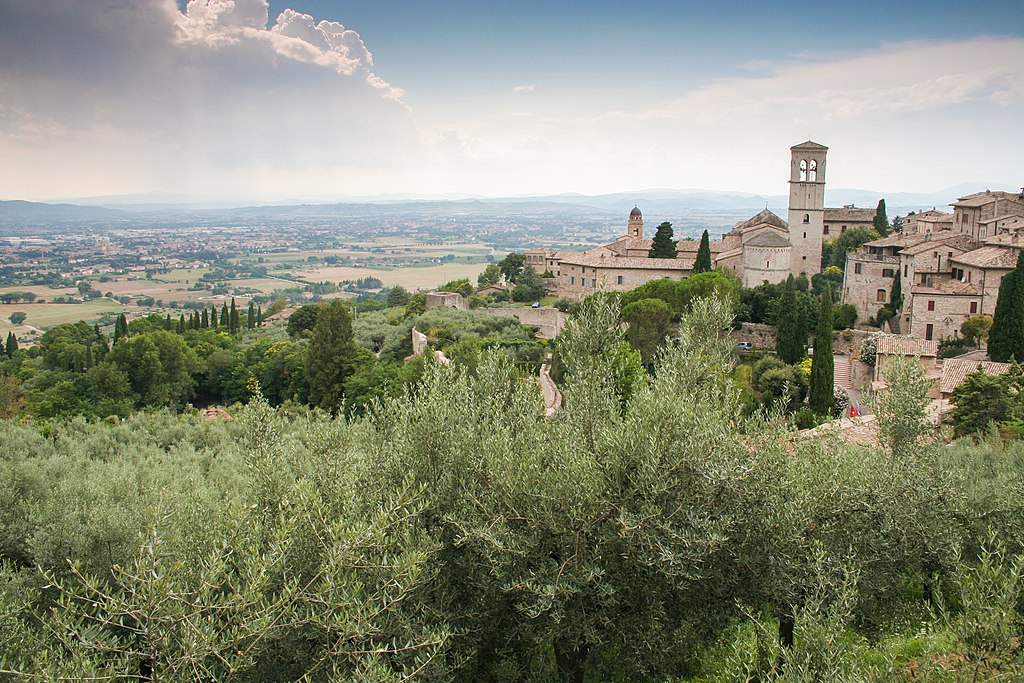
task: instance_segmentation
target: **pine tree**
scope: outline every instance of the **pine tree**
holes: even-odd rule
[[[128,336],[128,324],[124,313],[120,313],[115,323],[113,342],[115,345],[119,340]]]
[[[666,258],[673,259],[677,257],[677,252],[676,243],[673,239],[673,230],[670,222],[663,222],[657,227],[648,256],[651,258]]]
[[[801,362],[804,357],[804,345],[806,341],[805,322],[802,322],[803,315],[801,310],[797,307],[794,280],[791,274],[787,279],[778,306],[776,338],[776,352],[783,361],[788,364],[795,364]]]
[[[998,362],[1008,362],[1011,357],[1017,360],[1024,360],[1024,306],[1024,249],[1019,252],[1015,270],[1006,274],[1001,281],[991,329],[989,333],[988,350],[991,359]]]
[[[875,216],[873,220],[873,226],[880,236],[884,237],[888,235],[890,231],[890,227],[886,212],[886,207],[884,198],[879,200],[876,210]]]
[[[248,307],[247,318],[246,324],[247,328],[251,329],[255,328],[256,324],[256,316],[253,302],[250,300]]]
[[[809,401],[811,409],[816,413],[822,415],[831,415],[835,405],[834,396],[834,364],[832,338],[833,328],[831,283],[827,283],[822,294],[818,324],[815,337],[810,379],[810,392]]]
[[[8,357],[13,357],[14,353],[18,350],[18,344],[17,339],[13,331],[10,331],[7,336],[5,348],[5,352]]]
[[[693,274],[708,272],[712,270],[712,265],[708,230],[704,229],[693,268]]]

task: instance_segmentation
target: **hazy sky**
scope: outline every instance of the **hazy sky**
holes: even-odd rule
[[[258,199],[398,193],[513,194],[574,192],[595,193],[662,187],[786,193],[789,146],[809,138],[829,146],[829,186],[887,191],[931,191],[968,181],[1024,185],[1024,2],[759,2],[458,0],[350,0],[0,0],[0,199],[41,199],[155,191]]]

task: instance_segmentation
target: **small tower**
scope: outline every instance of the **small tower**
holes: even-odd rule
[[[643,239],[643,221],[641,212],[636,205],[629,215],[627,230],[627,236],[636,238]]]
[[[788,226],[792,252],[790,265],[793,275],[804,273],[809,277],[821,271],[821,253],[823,234],[825,173],[827,147],[809,140],[791,147],[791,169]]]

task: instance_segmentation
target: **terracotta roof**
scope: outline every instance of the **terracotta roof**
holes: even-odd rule
[[[700,240],[688,239],[677,241],[676,245],[678,252],[693,252],[695,255],[699,248]],[[712,254],[726,250],[724,243],[719,240],[709,240],[709,248]]]
[[[833,208],[826,207],[824,210],[824,220],[831,221],[873,222],[876,211],[875,209],[861,208],[852,207]]]
[[[955,256],[951,260],[957,263],[980,268],[1003,269],[1012,269],[1016,266],[1019,250],[1001,246],[984,246],[977,249]]]
[[[938,356],[938,342],[934,340],[926,340],[910,336],[892,335],[882,335],[878,337],[876,351],[881,354],[908,356],[934,357]]]
[[[1000,199],[1015,201],[1021,201],[1020,195],[1001,191],[987,191],[972,194],[959,198],[957,202],[951,204],[951,206],[958,207],[966,207],[970,208],[983,206]]]
[[[931,239],[927,239],[915,245],[905,248],[902,252],[903,254],[914,255],[927,252],[933,249],[937,250],[941,248],[948,250],[951,248],[964,252],[969,251],[976,246],[976,242],[972,237],[951,231],[940,231],[942,232],[930,234]]]
[[[1009,370],[1010,365],[1006,363],[1000,363],[988,361],[968,360],[950,358],[943,361],[940,384],[940,393],[947,394],[951,393],[964,382],[967,376],[976,372],[980,369],[990,375],[1003,375]]]
[[[761,247],[770,247],[775,248],[792,246],[790,241],[773,230],[766,230],[747,241],[746,246]]]
[[[982,242],[989,245],[999,245],[1009,247],[1013,247],[1019,249],[1024,248],[1024,241],[1020,240],[1021,233],[1015,231],[1015,234],[1008,233],[1004,233],[983,239]]]
[[[681,271],[692,269],[692,262],[688,260],[640,257],[620,257],[600,248],[587,252],[580,252],[571,257],[562,259],[562,263],[590,267],[651,269]]]
[[[736,224],[733,230],[741,232],[753,227],[764,224],[770,225],[788,230],[787,222],[766,208],[751,218]]]
[[[982,292],[980,287],[974,284],[970,283],[961,282],[957,280],[947,279],[939,281],[935,286],[919,285],[914,285],[911,289],[912,293],[917,294],[942,295],[973,296],[980,296]]]
[[[793,146],[791,150],[805,149],[822,150],[827,150],[829,147],[814,142],[810,140],[804,142]]]
[[[738,256],[741,256],[743,252],[743,248],[741,244],[741,246],[719,253],[716,257],[720,260],[724,260]]]
[[[987,219],[983,219],[978,221],[980,225],[987,225],[992,223],[996,223],[1012,218],[1024,218],[1024,206],[1023,204],[1019,212],[1004,213]]]
[[[904,248],[915,245],[925,240],[926,236],[922,234],[915,234],[893,233],[885,237],[865,243],[863,246],[876,247],[897,247]]]
[[[642,250],[649,251],[654,240],[625,236],[604,247],[618,254],[623,253],[628,250]]]

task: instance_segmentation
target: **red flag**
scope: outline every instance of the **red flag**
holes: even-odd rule
[[[858,417],[859,413],[854,405],[851,404],[850,409],[850,416],[851,418]]]

